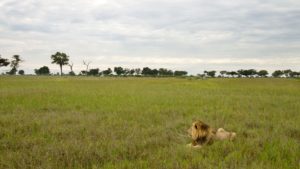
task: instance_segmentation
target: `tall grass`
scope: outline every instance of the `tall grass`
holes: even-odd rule
[[[170,78],[115,78],[71,77],[13,77],[1,76],[0,81],[0,168],[120,168],[164,168],[168,169],[219,168],[300,168],[300,81],[295,79],[221,79],[193,80]],[[237,139],[233,142],[218,142],[198,150],[192,150],[185,147],[190,141],[186,132],[192,121],[200,118],[214,127],[220,127],[237,132]]]

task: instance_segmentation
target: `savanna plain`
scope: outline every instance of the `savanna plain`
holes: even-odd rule
[[[160,78],[66,77],[10,76],[0,76],[0,168],[6,169],[13,168],[25,169],[29,168],[58,169],[70,168],[74,169],[81,168],[113,168],[189,169],[240,168],[287,169],[300,168],[300,79],[268,78],[240,78],[224,79],[220,78],[203,80],[190,78]],[[216,142],[197,150],[185,147],[192,140],[188,137],[187,130],[193,121],[198,119],[202,120],[214,127],[221,127],[237,133],[237,138],[233,141]]]

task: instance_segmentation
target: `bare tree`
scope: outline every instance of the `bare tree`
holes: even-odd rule
[[[67,65],[71,68],[70,69],[69,75],[74,76],[76,75],[74,71],[73,70],[73,62],[72,62]]]
[[[71,72],[73,72],[73,62],[69,63],[68,65],[70,68]]]
[[[86,72],[88,72],[90,63],[92,62],[90,61],[84,61],[83,59],[83,63],[86,67]]]

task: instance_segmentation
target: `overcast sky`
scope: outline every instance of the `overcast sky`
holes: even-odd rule
[[[52,72],[57,72],[60,67],[51,64],[50,56],[57,51],[64,52],[69,55],[76,71],[84,69],[82,60],[92,61],[91,68],[105,69],[109,67],[120,66],[134,68],[148,66],[152,68],[158,68],[163,67],[171,69],[186,70],[192,74],[201,73],[205,70],[236,70],[242,68],[249,68],[273,70],[290,68],[299,71],[300,67],[300,0],[294,0],[163,0],[74,0],[70,1],[56,0],[0,0],[0,53],[2,57],[9,58],[14,54],[18,54],[25,60],[21,65],[20,69],[24,69],[26,73],[33,73],[33,69],[38,68],[44,65],[49,66]],[[64,72],[69,72],[69,67],[64,67]],[[9,68],[0,68],[2,72]]]

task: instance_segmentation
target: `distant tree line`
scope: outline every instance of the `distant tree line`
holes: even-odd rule
[[[148,67],[140,68],[131,68],[133,69],[128,68],[124,68],[120,66],[116,67],[112,68],[114,69],[108,68],[102,71],[101,72],[99,68],[84,70],[82,70],[79,74],[79,75],[96,76],[110,76],[114,75],[119,76],[158,76],[162,77],[163,75],[164,77],[177,76],[187,76],[188,72],[184,71],[180,71],[178,70],[174,71],[164,68],[156,69],[152,69]]]
[[[84,65],[86,69],[80,71],[79,76],[139,76],[160,77],[187,76],[189,72],[182,70],[176,70],[174,71],[166,68],[152,69],[148,67],[140,68],[124,68],[120,66],[106,69],[101,71],[99,68],[95,68],[89,69],[91,61],[83,61],[83,65]],[[229,77],[234,78],[238,78],[247,77],[245,78],[254,77],[269,77],[269,72],[265,70],[245,69],[241,69],[236,71],[229,71],[225,70],[219,71],[218,75],[216,70],[204,71],[203,74],[197,74],[198,77],[205,78],[205,77],[214,78],[216,77],[223,78]],[[13,55],[11,60],[4,58],[3,59],[0,54],[0,68],[3,67],[10,66],[11,70],[5,73],[9,75],[14,75],[18,74],[23,75],[25,74],[24,70],[18,70],[20,63],[23,62],[19,55]],[[74,76],[76,75],[73,69],[73,63],[69,61],[69,56],[62,52],[57,52],[51,56],[52,64],[56,64],[59,65],[60,71],[60,75],[63,75],[63,66],[67,65],[70,67],[70,71],[67,75]],[[300,72],[293,71],[289,69],[285,70],[276,70],[270,74],[273,77],[284,77],[289,78],[300,77]],[[48,66],[43,66],[37,69],[33,69],[36,75],[52,75]],[[55,75],[59,75],[58,73]]]
[[[214,70],[210,71],[204,71],[204,74],[199,74],[196,76],[205,77],[212,77],[210,78],[219,77],[240,77],[238,78],[245,77],[268,77],[269,73],[267,70],[260,70],[258,71],[254,69],[239,69],[241,70],[233,71],[227,71],[225,70],[219,71],[219,75],[217,77],[216,74],[218,72]],[[289,78],[300,77],[300,72],[293,71],[290,69],[286,69],[288,70],[276,70],[270,75],[273,77],[285,77]]]

